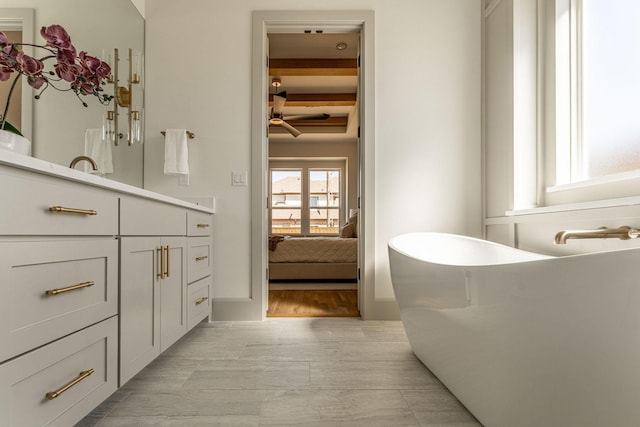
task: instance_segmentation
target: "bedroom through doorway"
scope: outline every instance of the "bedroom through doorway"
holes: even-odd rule
[[[268,300],[267,317],[360,317],[358,293],[359,260],[358,256],[360,165],[358,89],[359,85],[358,69],[360,32],[333,32],[315,28],[293,32],[268,34],[269,70],[268,196],[267,223],[269,228],[268,275]]]

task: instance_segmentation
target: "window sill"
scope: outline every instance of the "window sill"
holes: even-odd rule
[[[640,205],[640,171],[632,171],[568,184],[566,184],[546,188],[545,199],[545,206],[533,207],[524,207],[505,212],[506,216],[541,214],[555,212],[564,212],[627,206]]]
[[[555,193],[577,189],[588,188],[594,188],[616,183],[633,183],[640,180],[640,170],[633,171],[615,174],[581,181],[577,182],[549,187],[546,190],[547,193]]]
[[[531,215],[553,213],[577,211],[582,211],[592,209],[611,208],[629,206],[636,206],[640,205],[640,196],[633,196],[635,197],[630,197],[611,199],[562,204],[557,205],[524,209],[513,210],[505,212],[505,216],[512,216]]]
[[[505,212],[505,216],[513,216],[578,211],[606,208],[640,205],[640,191],[640,170],[636,170],[578,182],[550,187],[546,188],[546,196],[547,206],[518,209]]]

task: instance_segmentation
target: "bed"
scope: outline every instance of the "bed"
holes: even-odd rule
[[[271,236],[269,240],[269,280],[357,280],[357,238],[325,237],[301,237]]]

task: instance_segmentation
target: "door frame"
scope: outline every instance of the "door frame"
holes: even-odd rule
[[[359,158],[360,175],[359,190],[359,273],[358,292],[359,306],[362,318],[367,318],[369,302],[374,300],[375,287],[374,208],[374,167],[375,163],[374,126],[375,111],[374,94],[374,14],[373,10],[357,11],[254,11],[252,18],[252,71],[251,168],[251,295],[246,304],[234,305],[232,317],[248,320],[265,320],[268,306],[268,248],[267,244],[268,230],[267,218],[268,176],[268,93],[269,89],[267,56],[268,48],[268,33],[278,31],[300,31],[306,29],[328,29],[339,31],[359,31],[361,36],[359,77],[360,89],[358,97],[360,119]]]

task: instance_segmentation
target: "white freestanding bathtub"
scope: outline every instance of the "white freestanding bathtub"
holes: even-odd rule
[[[640,426],[640,249],[634,249],[560,257],[544,256],[469,237],[435,233],[411,233],[390,239],[389,252],[392,282],[406,332],[415,354],[486,427],[502,426],[507,427],[535,426],[539,427]]]

